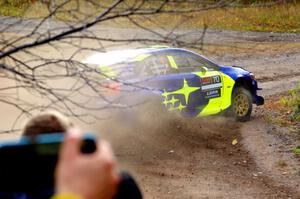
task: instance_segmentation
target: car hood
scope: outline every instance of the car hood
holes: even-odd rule
[[[228,75],[235,80],[240,77],[246,77],[244,76],[250,77],[250,72],[246,70],[241,67],[237,66],[220,66],[220,71]]]

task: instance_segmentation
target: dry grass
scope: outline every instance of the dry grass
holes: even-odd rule
[[[140,24],[149,28],[155,28],[159,27],[170,28],[178,27],[183,28],[202,28],[206,26],[210,28],[220,29],[241,30],[280,32],[300,32],[300,4],[282,4],[269,7],[248,6],[241,8],[222,8],[198,12],[183,14],[161,14],[138,17],[132,17]],[[99,9],[83,0],[71,1],[70,3],[66,4],[62,11],[56,14],[55,18],[61,20],[81,20],[85,18],[84,14],[88,13],[92,16],[94,16],[101,11],[101,8]],[[0,9],[0,15],[19,16],[23,16],[31,18],[40,18],[45,16],[49,13],[46,6],[37,1],[35,4],[23,4],[17,7],[15,6],[1,4]],[[127,19],[126,18],[116,20],[112,23],[108,24],[114,26],[124,26],[122,27],[135,26]],[[179,9],[175,5],[167,5],[166,10]],[[191,4],[184,5],[185,9],[188,9],[194,5]],[[158,6],[153,4],[146,5],[152,7]],[[109,0],[105,1],[100,1],[108,3],[112,1]],[[127,0],[128,4],[130,4],[131,0]],[[194,6],[199,6],[197,3]]]
[[[157,27],[172,28],[176,27],[185,28],[202,28],[205,26],[216,29],[244,30],[251,31],[285,32],[300,32],[300,4],[288,4],[286,5],[277,5],[270,7],[261,7],[253,6],[242,8],[226,8],[214,9],[195,13],[183,14],[162,14],[151,16],[135,17],[134,20],[146,27],[150,27],[154,28]],[[131,23],[125,19],[117,20],[118,25],[128,26]]]
[[[248,41],[250,42],[229,43],[215,44],[211,44],[205,43],[202,50],[194,50],[201,54],[205,54],[207,56],[217,56],[219,55],[223,57],[224,53],[237,57],[250,56],[248,55],[255,56],[277,56],[283,53],[292,53],[300,50],[300,43],[290,42],[256,42]]]
[[[300,122],[299,124],[300,118],[300,87],[291,90],[286,93],[288,94],[284,94],[276,97],[276,99],[270,100],[266,103],[264,107],[267,111],[265,115],[265,118],[268,122],[282,126],[290,127],[291,130],[300,133]]]
[[[277,164],[278,167],[283,168],[288,166],[286,162],[283,160],[278,160],[276,164]]]

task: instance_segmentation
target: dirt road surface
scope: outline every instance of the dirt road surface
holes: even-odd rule
[[[144,192],[145,198],[299,198],[299,193],[296,193],[299,184],[295,187],[290,187],[283,183],[277,181],[265,171],[263,167],[258,167],[255,159],[244,141],[243,133],[248,131],[240,124],[225,118],[217,117],[189,120],[174,116],[163,117],[158,114],[145,116],[140,116],[138,121],[129,126],[127,121],[124,127],[118,121],[118,127],[105,129],[101,132],[107,132],[107,138],[112,141],[114,147],[122,167],[126,168],[136,176]],[[265,153],[263,148],[257,155],[263,159],[271,155]],[[239,145],[231,145],[234,139],[238,139]],[[117,126],[109,124],[103,124],[103,126],[110,127]],[[296,184],[299,183],[299,174],[296,174],[298,178]],[[257,140],[252,141],[254,145],[258,143]],[[256,125],[256,121],[251,124],[246,125]]]
[[[128,170],[135,176],[141,187],[146,199],[157,198],[161,199],[214,198],[242,199],[246,198],[273,199],[300,199],[300,170],[299,159],[290,158],[278,152],[278,140],[270,132],[270,127],[261,121],[258,116],[254,113],[251,121],[246,123],[237,123],[228,118],[224,118],[219,116],[200,119],[185,119],[175,114],[171,115],[160,110],[156,111],[151,107],[142,107],[133,114],[128,115],[124,112],[111,120],[99,121],[93,124],[82,124],[83,129],[99,133],[101,137],[107,139],[112,143],[120,164],[121,168]],[[211,57],[219,63],[226,65],[239,65],[250,71],[254,72],[259,82],[259,87],[264,89],[259,93],[267,99],[273,95],[294,87],[300,84],[300,35],[294,34],[286,34],[222,31],[209,30],[204,40],[211,44],[234,45],[234,48],[227,49],[219,48]],[[13,119],[16,115],[14,108],[1,104],[1,127],[13,125]],[[127,29],[114,30],[105,28],[105,30],[94,29],[104,34],[120,37],[134,31],[134,36],[145,34],[135,30]],[[1,134],[0,140],[19,137],[19,133]],[[278,162],[287,157],[288,167],[278,167]],[[231,142],[236,138],[239,143],[234,146]],[[250,45],[251,49],[245,48],[245,45]],[[17,29],[25,31],[24,27]],[[17,32],[13,29],[9,32]]]

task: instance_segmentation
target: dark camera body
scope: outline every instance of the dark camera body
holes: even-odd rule
[[[0,199],[17,199],[21,198],[34,199],[48,199],[54,192],[54,172],[58,158],[58,154],[61,142],[63,141],[64,134],[60,133],[54,133],[50,134],[46,134],[35,136],[34,139],[30,137],[22,137],[21,139],[10,142],[6,142],[0,143]],[[134,180],[129,174],[123,172],[120,174],[122,178],[116,198],[121,199],[129,198],[134,199],[142,198],[140,190]],[[85,134],[82,141],[81,149],[82,153],[93,153],[96,149],[96,138],[91,134]]]

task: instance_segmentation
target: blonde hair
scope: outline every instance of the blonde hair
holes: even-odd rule
[[[47,111],[39,114],[30,119],[27,123],[23,129],[22,135],[25,136],[35,136],[41,134],[50,133],[65,132],[74,125],[73,124],[66,116],[57,111]]]

